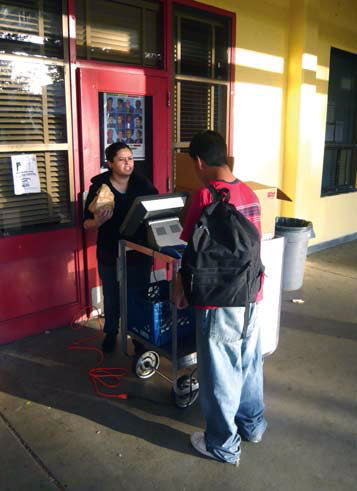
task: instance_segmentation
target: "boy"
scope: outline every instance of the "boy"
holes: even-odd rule
[[[256,443],[260,442],[267,425],[264,418],[262,357],[261,353],[259,333],[255,325],[256,311],[256,302],[249,305],[249,320],[246,338],[242,338],[245,307],[196,307],[198,373],[200,388],[200,403],[206,423],[206,432],[193,433],[191,440],[193,447],[202,454],[217,460],[239,465],[241,439]],[[227,150],[225,142],[221,135],[213,131],[205,131],[194,136],[189,149],[196,173],[205,186],[210,185],[216,189],[228,188],[230,192],[230,202],[255,225],[260,233],[260,204],[253,191],[233,175],[227,163]],[[181,238],[186,241],[190,239],[194,226],[203,210],[212,200],[210,191],[205,187],[195,193],[186,218]],[[178,308],[186,307],[187,302],[184,296],[180,275],[178,275],[173,300]],[[256,300],[260,300],[262,292],[258,292]]]

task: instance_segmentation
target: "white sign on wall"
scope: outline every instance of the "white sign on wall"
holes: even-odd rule
[[[14,194],[18,195],[34,193],[39,193],[41,190],[37,164],[36,155],[32,154],[25,154],[23,155],[15,155],[11,156],[12,170],[14,189]]]

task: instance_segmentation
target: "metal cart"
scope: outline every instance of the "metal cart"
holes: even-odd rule
[[[128,335],[143,346],[144,350],[136,350],[133,363],[136,375],[142,379],[149,378],[156,373],[172,384],[171,396],[175,404],[181,408],[186,408],[193,404],[198,397],[199,387],[197,379],[194,375],[195,370],[190,374],[178,376],[179,371],[197,364],[197,359],[195,337],[185,338],[184,343],[178,343],[178,315],[176,307],[171,303],[171,342],[161,346],[156,346],[131,330],[128,322],[127,273],[126,254],[130,249],[152,257],[165,263],[167,269],[171,265],[172,271],[171,289],[173,287],[180,260],[176,258],[158,252],[152,249],[122,239],[119,243],[118,266],[118,278],[120,286],[120,300],[122,348],[125,355],[129,356],[127,342]],[[172,367],[172,378],[168,377],[159,371],[160,356],[164,357],[171,361]]]

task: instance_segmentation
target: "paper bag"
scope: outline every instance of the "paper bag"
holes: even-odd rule
[[[110,209],[114,209],[114,195],[107,184],[102,184],[98,190],[94,198],[89,205],[88,208],[90,212],[94,213],[100,209],[106,208]]]

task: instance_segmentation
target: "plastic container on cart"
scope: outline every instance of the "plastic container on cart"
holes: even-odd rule
[[[161,346],[171,342],[172,322],[171,308],[169,299],[170,291],[170,283],[164,280],[153,283],[148,287],[144,288],[129,289],[127,299],[127,318],[129,330],[135,333],[156,346]],[[177,311],[177,331],[178,341],[179,341],[194,334],[194,314],[191,308]]]
[[[311,238],[315,237],[312,222],[296,218],[276,217],[275,234],[276,237],[284,237],[285,241],[282,288],[286,291],[293,291],[299,289],[303,285],[304,266],[307,253],[308,243]]]

